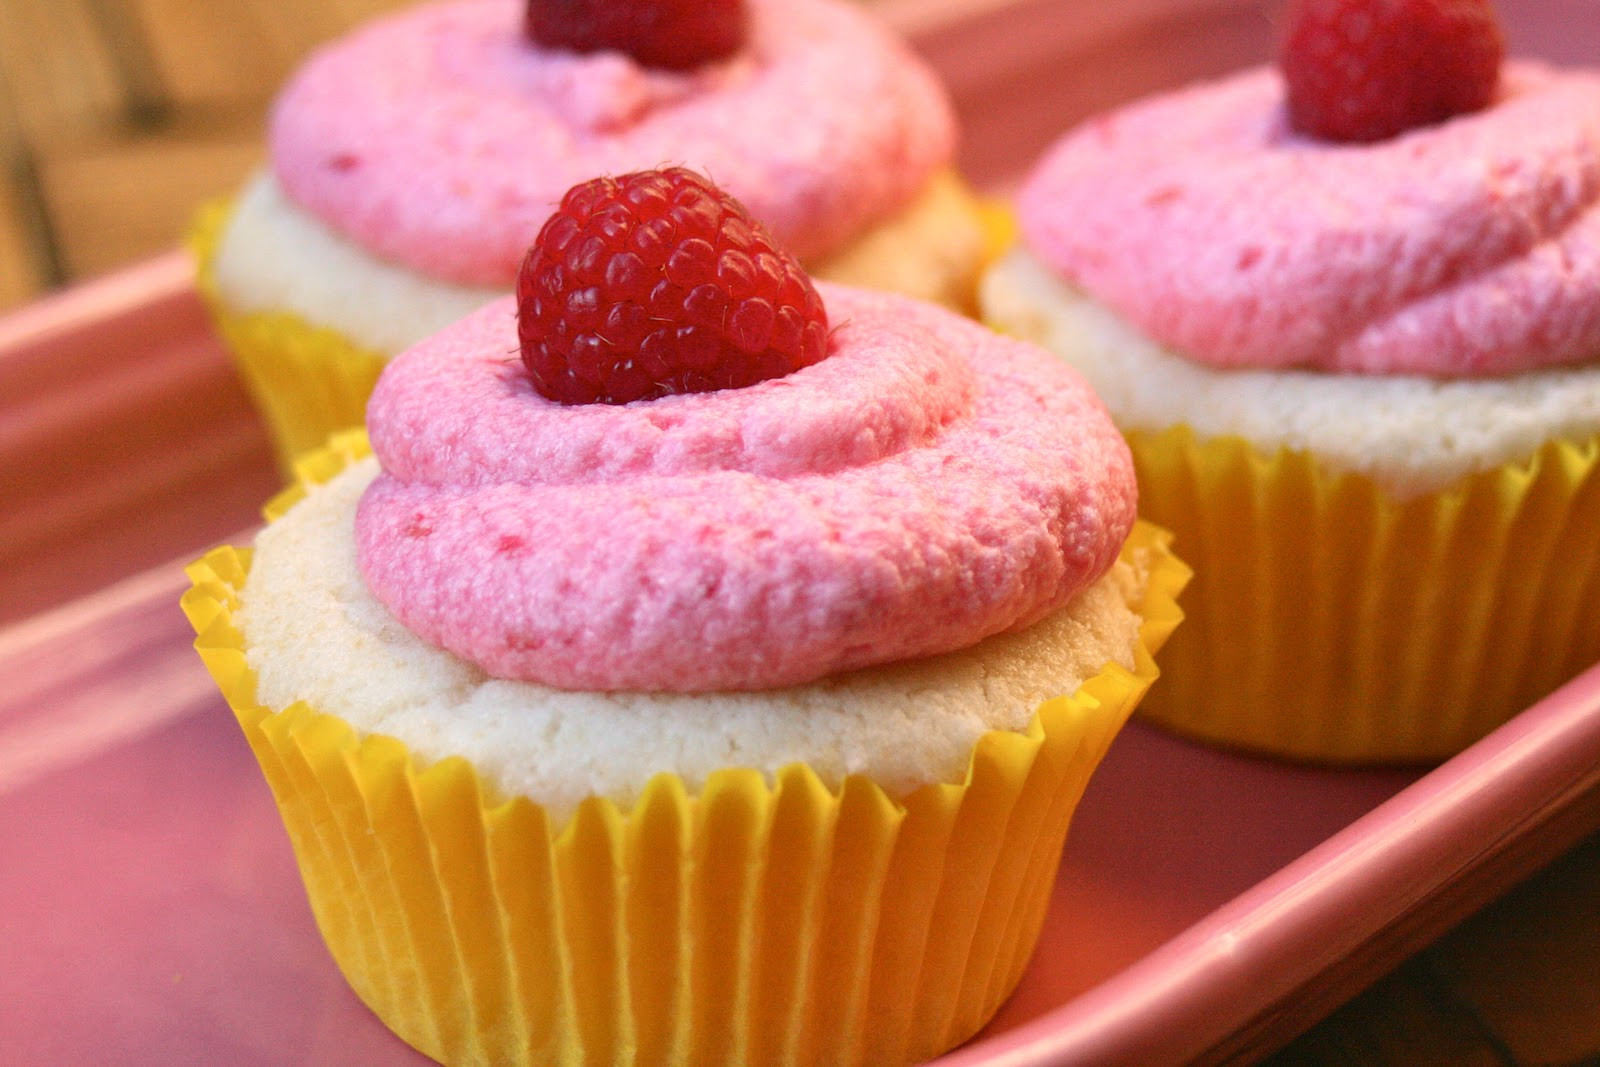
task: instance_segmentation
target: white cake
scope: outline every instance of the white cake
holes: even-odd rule
[[[500,680],[411,634],[369,593],[358,570],[353,535],[356,502],[379,468],[369,457],[318,489],[261,533],[237,615],[264,706],[282,708],[301,700],[366,732],[398,737],[424,762],[462,755],[503,794],[536,797],[560,820],[591,793],[628,805],[654,774],[670,770],[693,789],[720,767],[747,766],[771,776],[787,764],[805,762],[833,789],[849,774],[864,773],[895,795],[931,782],[960,782],[976,740],[990,729],[1025,729],[1041,700],[1070,693],[1112,661],[1131,671],[1141,618],[1131,607],[1143,598],[1146,576],[1134,565],[1119,562],[1066,608],[1023,631],[997,635],[960,652],[839,675],[806,685],[756,692],[695,694],[570,692],[532,683]]]
[[[1159,430],[1182,423],[1203,439],[1227,435],[1241,436],[1267,455],[1281,448],[1312,453],[1332,471],[1367,475],[1399,499],[1440,489],[1469,474],[1528,459],[1549,439],[1585,440],[1600,432],[1600,366],[1537,372],[1505,378],[1438,380],[1424,377],[1332,374],[1302,371],[1218,370],[1167,351],[1113,312],[1058,277],[1021,246],[996,264],[981,283],[980,300],[985,320],[1002,331],[1038,343],[1062,356],[1089,380],[1123,430]]]

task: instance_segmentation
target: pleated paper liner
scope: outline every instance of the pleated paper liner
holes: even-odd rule
[[[979,209],[983,224],[985,239],[984,260],[986,267],[997,263],[1017,242],[1020,228],[1016,213],[1010,202],[999,198],[986,198],[980,201]]]
[[[804,765],[787,766],[772,783],[753,770],[726,768],[695,790],[671,773],[655,777],[631,807],[592,797],[562,826],[529,798],[499,796],[459,757],[423,766],[397,739],[359,735],[341,720],[301,703],[279,711],[261,707],[232,614],[250,562],[249,549],[220,548],[193,566],[184,606],[199,636],[196,646],[239,720],[281,809],[321,932],[354,990],[402,1039],[447,1063],[899,1064],[931,1057],[967,1039],[985,1023],[1019,980],[1042,924],[1069,819],[1093,769],[1157,672],[1152,658],[1181,618],[1174,599],[1189,571],[1166,550],[1167,535],[1141,523],[1125,551],[1145,553],[1152,567],[1134,673],[1110,665],[1075,693],[1042,703],[1025,732],[990,731],[976,744],[965,780],[894,797],[859,775],[831,791]],[[301,466],[304,480],[323,481],[367,449],[363,435],[350,433]],[[280,515],[304,490],[297,486],[272,504]]]
[[[1333,764],[1439,761],[1484,736],[1600,658],[1600,442],[1549,442],[1532,459],[1467,477],[1446,490],[1398,501],[1365,476],[1333,474],[1304,452],[1264,454],[1237,437],[1198,441],[1186,427],[1130,434],[1140,483],[1142,516],[1174,532],[1176,546],[1197,572],[1185,596],[1186,624],[1163,653],[1164,679],[1140,714],[1185,735],[1253,751]]]
[[[295,457],[324,445],[333,433],[363,424],[366,402],[386,362],[386,356],[356,344],[337,331],[311,323],[291,312],[242,311],[229,306],[217,289],[214,266],[217,251],[232,205],[220,202],[206,206],[196,218],[188,241],[197,261],[197,285],[249,391],[267,425],[281,471],[291,473]]]

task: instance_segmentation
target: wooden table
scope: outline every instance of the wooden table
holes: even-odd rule
[[[261,158],[261,118],[274,90],[309,48],[378,11],[400,5],[390,0],[0,0],[0,313],[47,290],[171,248],[199,202],[231,190]],[[1278,1054],[1283,1063],[1486,1063],[1569,1064],[1600,1060],[1600,838],[1594,835],[1503,899],[1487,907]]]

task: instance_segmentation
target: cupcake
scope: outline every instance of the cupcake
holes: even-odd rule
[[[1046,154],[1019,192],[1021,243],[983,282],[984,318],[999,329],[1045,344],[1088,377],[1133,445],[1144,516],[1171,529],[1199,575],[1186,603],[1189,624],[1165,654],[1168,678],[1144,712],[1177,731],[1230,746],[1324,762],[1437,761],[1481,737],[1600,657],[1600,539],[1600,211],[1600,75],[1501,59],[1499,31],[1486,5],[1347,2],[1296,6],[1279,69],[1258,69],[1132,104],[1074,130]]]
[[[523,251],[564,192],[580,180],[674,163],[695,166],[729,189],[819,277],[970,307],[985,242],[978,205],[952,168],[955,120],[936,78],[899,40],[846,0],[745,0],[676,5],[655,0],[448,0],[383,18],[317,52],[282,91],[270,120],[269,163],[232,204],[205,215],[196,234],[201,286],[272,431],[282,462],[361,420],[362,406],[385,359],[510,289]]]
[[[1135,489],[1127,447],[1081,378],[1049,355],[926,302],[809,280],[730,199],[682,170],[599,180],[568,195],[530,252],[518,289],[394,359],[376,387],[363,433],[350,431],[301,464],[301,484],[274,502],[254,550],[218,549],[193,566],[184,606],[200,636],[196,645],[237,715],[283,812],[320,929],[353,988],[406,1042],[447,1063],[904,1063],[936,1055],[979,1030],[1018,980],[1041,926],[1067,824],[1090,773],[1156,673],[1152,657],[1178,620],[1174,597],[1187,576],[1159,531],[1134,521]],[[674,323],[657,300],[651,329],[627,353],[598,350],[566,286],[583,285],[582,240],[605,231],[610,263],[633,254],[629,236],[667,215],[684,224],[673,242],[642,259],[657,291],[701,240],[756,265],[753,285],[721,328],[702,325],[685,295]],[[603,283],[602,321],[635,290]],[[639,281],[628,259],[612,272]]]

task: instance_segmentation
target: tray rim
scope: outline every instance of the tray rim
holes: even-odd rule
[[[1383,803],[1105,982],[1035,1019],[935,1061],[943,1067],[1038,1067],[1077,1063],[1228,1059],[1229,1037],[1241,1028],[1219,1025],[1248,1005],[1250,1022],[1264,1021],[1276,1005],[1441,894],[1450,893],[1501,854],[1509,853],[1584,801],[1600,798],[1600,669],[1596,664],[1464,752],[1433,769]],[[1468,896],[1475,908],[1600,824],[1599,810],[1532,853],[1540,859],[1513,865],[1500,875],[1498,890]],[[1429,918],[1422,909],[1422,941],[1442,932],[1462,915]]]
[[[106,328],[111,321],[146,314],[176,300],[197,298],[193,288],[193,259],[185,249],[175,249],[92,279],[76,282],[0,314],[0,373],[38,348]]]

